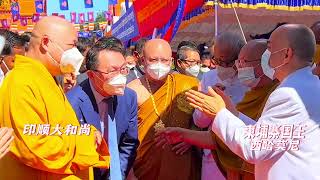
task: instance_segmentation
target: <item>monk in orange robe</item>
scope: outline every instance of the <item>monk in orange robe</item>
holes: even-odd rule
[[[155,134],[158,131],[166,127],[180,127],[190,129],[192,126],[192,114],[194,109],[187,103],[185,92],[191,89],[197,89],[198,80],[192,77],[187,76],[171,72],[172,58],[171,46],[166,41],[159,39],[154,39],[146,42],[143,53],[144,55],[143,59],[145,74],[144,76],[129,83],[128,87],[136,91],[138,98],[138,106],[139,104],[138,117],[139,139],[141,143],[136,160],[133,173],[136,178],[140,180],[195,180],[200,179],[201,165],[200,156],[194,147],[184,142],[173,145],[166,145],[161,148],[156,145]]]

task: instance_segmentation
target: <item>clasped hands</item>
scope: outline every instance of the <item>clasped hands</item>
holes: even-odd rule
[[[231,112],[237,116],[238,116],[238,112],[235,107],[230,97],[224,94],[223,90],[219,87],[215,86],[213,87],[208,87],[208,93],[206,94],[198,91],[190,90],[186,93],[187,99],[190,105],[195,108],[204,113],[208,116],[213,120],[218,112],[225,108],[226,108]],[[173,145],[178,143],[178,145],[184,142],[184,135],[187,131],[185,129],[177,127],[169,127],[157,132],[156,136],[157,146],[165,146],[169,144]]]

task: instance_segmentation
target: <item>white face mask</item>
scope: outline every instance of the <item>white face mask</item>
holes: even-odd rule
[[[205,73],[210,71],[210,68],[206,67],[201,67],[200,70],[202,73]]]
[[[127,64],[126,67],[130,69],[130,70],[134,68],[136,66],[133,64]]]
[[[84,59],[83,55],[82,55],[76,47],[74,47],[65,51],[58,45],[56,44],[59,48],[62,52],[63,51],[61,58],[60,63],[53,58],[48,52],[48,54],[53,61],[57,64],[59,64],[59,66],[61,71],[63,74],[74,73],[77,75],[80,74],[79,71],[81,66]]]
[[[227,68],[220,66],[215,67],[217,68],[217,74],[218,76],[222,81],[233,78],[236,74],[236,70],[232,67],[227,67]]]
[[[185,70],[188,74],[194,77],[197,77],[200,71],[200,66],[199,65],[195,65],[191,67],[190,67]]]
[[[125,90],[126,84],[127,79],[125,75],[119,74],[108,81],[104,81],[103,84],[103,91],[109,95],[113,96],[114,95],[123,95]],[[96,76],[102,81],[103,81],[100,77]]]
[[[150,76],[155,80],[161,80],[165,78],[167,76],[171,69],[170,66],[163,64],[159,62],[158,63],[152,64],[148,66],[147,67],[147,71]]]
[[[255,77],[254,68],[255,67],[246,67],[244,68],[238,68],[238,78],[242,84],[248,87],[252,88],[257,86],[260,81],[260,77],[258,78]]]
[[[285,65],[285,63],[278,65],[280,66],[274,67],[275,68],[270,67],[269,63],[270,61],[271,52],[267,49],[263,54],[261,60],[261,66],[264,74],[272,80],[274,80],[275,79],[274,74],[275,74],[275,70],[284,65]],[[273,53],[279,52],[285,49],[280,49],[282,50],[279,50]]]

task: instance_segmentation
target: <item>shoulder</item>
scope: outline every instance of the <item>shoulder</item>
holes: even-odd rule
[[[124,97],[132,99],[136,99],[137,95],[137,93],[133,90],[131,88],[127,87],[126,89],[125,87],[124,96]]]
[[[86,95],[81,86],[78,85],[66,93],[67,98],[72,105],[73,105],[77,102],[78,102],[80,98],[86,96]]]
[[[175,74],[171,74],[177,82],[186,83],[198,83],[199,81],[197,78],[181,74],[177,73],[173,73]]]

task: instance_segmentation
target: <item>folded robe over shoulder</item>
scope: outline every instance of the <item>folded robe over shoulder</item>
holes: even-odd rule
[[[92,167],[108,168],[110,157],[106,145],[101,149],[100,154],[96,150],[94,133],[95,129],[91,128],[90,135],[67,135],[65,132],[68,125],[77,126],[79,131],[80,126],[73,110],[62,90],[57,84],[54,79],[42,63],[36,60],[22,56],[17,56],[15,60],[15,67],[8,75],[4,81],[0,89],[0,120],[1,126],[10,127],[14,129],[14,140],[9,154],[0,160],[0,179],[92,179]],[[50,133],[53,133],[55,127],[59,124],[62,135],[57,134],[51,135],[40,135],[39,129],[39,125],[50,124]],[[27,125],[36,125],[35,134],[24,133],[24,127]]]

